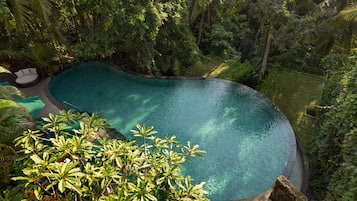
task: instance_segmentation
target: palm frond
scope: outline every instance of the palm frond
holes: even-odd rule
[[[12,100],[16,98],[24,98],[24,94],[17,88],[13,86],[0,86],[0,99],[5,99]]]
[[[29,4],[28,0],[12,0],[11,2],[10,0],[11,10],[12,14],[16,22],[16,26],[17,30],[21,30],[22,28],[28,24],[30,24],[30,15],[28,2]]]
[[[357,2],[349,7],[341,11],[340,12],[336,17],[333,23],[333,27],[334,26],[336,30],[337,29],[341,27],[345,26],[352,23],[357,23]]]
[[[190,19],[190,23],[193,23],[197,18],[197,17],[205,11],[207,7],[213,0],[193,0],[191,3]]]
[[[47,25],[49,24],[49,16],[51,15],[52,5],[51,0],[32,0],[31,4],[32,10],[44,20]]]
[[[0,73],[6,73],[11,74],[11,72],[9,70],[2,66],[0,66]]]
[[[0,99],[0,122],[4,121],[9,118],[15,116],[20,116],[28,118],[26,119],[31,119],[31,117],[29,112],[27,108],[21,105],[20,105],[13,101],[12,100]]]

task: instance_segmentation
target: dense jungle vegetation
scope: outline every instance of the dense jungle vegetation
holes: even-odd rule
[[[311,74],[326,78],[321,96],[316,104],[306,111],[317,120],[310,135],[304,136],[309,143],[305,145],[310,160],[310,186],[312,198],[318,200],[357,200],[357,30],[357,2],[353,0],[172,0],[70,0],[0,0],[0,56],[1,72],[20,68],[24,61],[40,66],[47,76],[53,75],[74,64],[91,60],[100,60],[115,64],[126,70],[155,75],[170,75],[177,76],[198,75],[210,71],[209,64],[216,60],[223,61],[229,65],[229,69],[223,68],[222,78],[238,81],[257,89],[267,89],[273,82],[272,76],[277,75],[284,69]],[[9,135],[9,125],[17,129],[10,131],[11,135],[21,132],[31,119],[22,109],[12,105],[11,98],[21,95],[16,89],[1,87],[0,131]],[[10,142],[2,142],[0,147],[9,147]],[[9,112],[10,106],[16,109]],[[16,126],[20,121],[22,126]]]

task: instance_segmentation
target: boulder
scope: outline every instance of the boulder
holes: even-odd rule
[[[273,201],[308,201],[307,197],[302,193],[284,176],[279,176],[276,181],[272,192],[269,198]]]

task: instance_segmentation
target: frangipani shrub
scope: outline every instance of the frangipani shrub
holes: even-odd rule
[[[21,174],[12,179],[19,181],[23,181],[28,198],[35,200],[126,200],[130,201],[141,200],[208,200],[204,195],[208,193],[203,190],[204,182],[194,185],[190,176],[181,176],[181,165],[192,157],[200,157],[204,151],[198,149],[199,145],[193,145],[189,142],[185,145],[179,143],[174,136],[161,138],[156,136],[152,126],[148,127],[140,125],[136,125],[137,130],[132,130],[133,134],[144,143],[139,144],[137,140],[127,141],[99,137],[97,133],[102,133],[106,126],[104,121],[95,115],[79,114],[72,111],[61,111],[58,116],[50,114],[48,118],[43,119],[45,123],[40,130],[29,130],[15,140],[17,146],[21,147],[22,157],[18,159],[18,165],[21,165]]]

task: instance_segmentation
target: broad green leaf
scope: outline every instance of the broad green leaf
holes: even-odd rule
[[[49,190],[58,183],[57,182],[56,180],[52,180],[50,184],[44,189],[47,191]]]
[[[38,200],[42,200],[41,186],[40,188],[40,186],[36,186],[34,189],[34,192],[35,196]]]
[[[157,201],[157,198],[153,195],[149,194],[145,194],[145,197],[150,200],[153,201]]]
[[[62,194],[65,190],[66,188],[66,183],[64,179],[61,179],[58,184],[58,188]]]
[[[0,73],[6,73],[11,74],[11,72],[9,70],[2,66],[0,66]]]
[[[37,154],[33,154],[33,155],[29,157],[37,164],[44,162],[43,161]]]
[[[21,171],[26,175],[38,174],[39,173],[39,169],[36,168],[34,169],[30,167],[26,168]]]
[[[26,180],[27,181],[32,178],[28,177],[19,176],[17,177],[12,177],[11,179],[15,181],[22,180]]]
[[[67,188],[74,190],[80,195],[82,195],[82,194],[81,190],[80,185],[74,185],[71,183],[67,181],[65,183]]]

